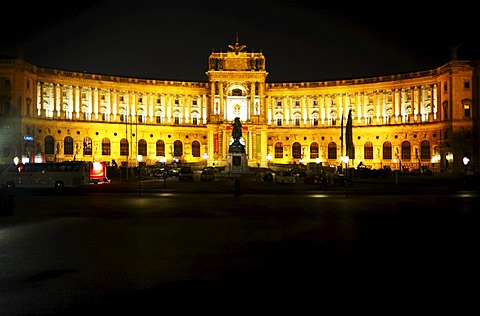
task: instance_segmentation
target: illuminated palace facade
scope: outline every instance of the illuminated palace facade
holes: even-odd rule
[[[346,153],[342,137],[348,112],[352,113],[353,152],[348,159],[350,167],[361,163],[371,168],[415,169],[425,165],[436,172],[464,172],[463,158],[468,157],[468,169],[478,169],[479,154],[478,105],[479,100],[478,67],[477,62],[454,60],[436,69],[403,74],[333,81],[268,83],[265,56],[260,52],[246,52],[245,46],[237,43],[224,52],[211,52],[205,82],[187,82],[112,76],[43,68],[33,65],[22,59],[0,59],[0,163],[12,163],[15,156],[26,162],[83,160],[88,161],[103,161],[110,165],[114,161],[121,166],[137,166],[137,156],[147,166],[178,161],[184,164],[226,166],[233,121],[236,117],[240,119],[245,140],[246,158],[250,167],[318,163],[324,166],[339,166]]]

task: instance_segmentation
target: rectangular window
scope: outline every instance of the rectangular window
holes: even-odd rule
[[[282,119],[280,118],[277,119],[277,124],[275,125],[279,126],[282,126]]]
[[[468,104],[464,104],[464,116],[468,118],[470,118],[470,105]]]
[[[194,125],[198,125],[198,118],[196,117],[192,117],[192,124]]]
[[[163,120],[161,116],[156,116],[156,123],[160,124],[163,123]]]
[[[107,140],[103,140],[102,143],[102,155],[107,156],[109,156],[111,154],[110,149],[110,142]]]
[[[174,124],[178,124],[176,125],[180,124],[180,118],[179,117],[175,117],[174,120]]]
[[[465,81],[464,84],[464,89],[470,89],[470,82],[469,81]]]

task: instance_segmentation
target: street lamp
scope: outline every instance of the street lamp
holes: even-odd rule
[[[470,160],[468,157],[464,157],[463,159],[464,169],[464,183],[466,183],[467,167],[468,164]]]
[[[317,175],[316,179],[317,185],[317,189],[319,189],[320,183],[319,167],[320,162],[320,158],[317,157],[315,160],[317,169]]]
[[[166,168],[166,157],[161,157],[160,160],[161,164],[162,163],[164,174],[163,178],[164,182],[164,190],[166,186],[166,179],[168,175],[168,172]]]
[[[269,164],[272,158],[271,154],[269,152],[266,157],[267,161],[267,168],[269,168]]]
[[[434,175],[434,170],[435,164],[439,162],[440,158],[438,154],[437,154],[433,156],[431,160],[432,164],[432,175]]]
[[[202,156],[205,161],[205,167],[207,167],[208,163],[207,161],[209,156],[208,156],[207,152],[204,152],[203,156]]]
[[[139,154],[138,156],[137,154],[138,170],[138,177],[139,193],[139,197],[141,194],[141,161],[143,160],[143,156]]]

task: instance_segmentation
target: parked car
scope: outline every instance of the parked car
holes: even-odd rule
[[[179,172],[178,175],[178,180],[181,181],[193,181],[194,179],[194,175],[193,171],[191,167],[181,167]]]
[[[275,182],[281,184],[295,184],[297,179],[297,178],[294,172],[292,171],[281,171],[275,174]]]
[[[172,169],[168,169],[168,176],[171,177],[178,177],[179,172],[179,168],[170,168]]]
[[[213,181],[214,179],[214,172],[213,170],[209,168],[204,168],[206,169],[202,170],[200,177],[201,181],[205,182],[208,181]]]
[[[262,173],[261,176],[262,181],[267,182],[273,182],[274,177],[272,172],[264,172],[266,173]]]
[[[163,179],[168,177],[168,173],[165,169],[161,168],[163,169],[155,169],[153,173],[154,178],[157,179]]]

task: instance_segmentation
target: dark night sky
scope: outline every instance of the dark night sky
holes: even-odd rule
[[[269,73],[267,82],[283,82],[343,79],[393,74],[437,68],[450,60],[452,48],[458,45],[458,59],[480,59],[479,51],[474,49],[475,9],[462,6],[439,7],[439,3],[429,5],[407,1],[397,3],[373,4],[359,3],[349,4],[344,1],[285,0],[201,1],[171,1],[166,4],[161,1],[88,1],[51,1],[27,5],[24,1],[12,5],[12,19],[4,18],[0,25],[0,55],[11,55],[16,51],[32,64],[50,68],[120,76],[170,80],[207,81],[206,73],[210,52],[228,51],[228,45],[235,44],[235,35],[238,31],[239,44],[246,45],[246,51],[262,51],[266,58],[266,68]]]

